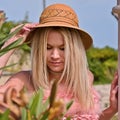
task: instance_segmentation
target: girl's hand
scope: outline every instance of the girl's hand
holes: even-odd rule
[[[112,111],[116,113],[118,110],[118,81],[119,75],[118,77],[118,72],[116,72],[114,76],[114,78],[111,84],[110,97],[110,107]]]

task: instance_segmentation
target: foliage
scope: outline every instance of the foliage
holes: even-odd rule
[[[61,118],[63,118],[66,112],[70,107],[72,105],[72,101],[70,101],[66,106],[63,101],[59,99],[57,101],[56,98],[56,93],[57,83],[55,80],[52,86],[50,97],[45,101],[43,101],[44,93],[43,95],[43,90],[41,89],[34,94],[30,100],[30,102],[28,99],[27,92],[25,92],[25,89],[22,89],[20,92],[20,97],[13,97],[15,96],[13,92],[13,90],[10,97],[11,98],[6,97],[12,102],[6,104],[10,105],[7,107],[3,104],[0,103],[0,120],[33,120],[61,120]],[[69,117],[65,119],[68,120],[70,120],[70,117]],[[18,111],[17,113],[14,111]]]
[[[60,100],[55,100],[56,96],[56,87],[57,87],[56,80],[53,84],[51,91],[50,98],[48,98],[44,103],[43,101],[43,97],[44,95],[42,89],[39,90],[32,99],[28,106],[25,109],[24,107],[24,112],[22,114],[22,120],[27,120],[25,119],[30,120],[54,120],[52,119],[61,120],[59,119],[63,117],[65,113],[64,112],[65,109],[68,110],[70,107],[72,103],[72,101],[67,104],[66,107],[66,108],[64,108],[65,106],[62,100],[58,99]],[[27,116],[25,117],[23,119],[23,116]],[[53,94],[54,92],[55,94]]]
[[[20,24],[24,24],[28,21],[23,20],[25,21],[17,22],[9,21],[5,21],[6,19],[4,11],[1,11],[0,14],[1,12],[0,17],[0,21],[1,19],[0,24],[0,41],[1,41],[6,38],[7,38],[8,35],[10,38],[9,32],[10,34],[10,30]],[[25,44],[21,46],[21,50],[22,49],[27,52],[31,52],[30,51],[29,47]],[[20,29],[19,27],[18,30],[16,31],[17,33]],[[0,47],[1,48],[3,44],[1,44]],[[14,34],[16,34],[15,32]],[[21,27],[22,29],[22,26]]]
[[[103,48],[94,48],[94,47],[90,49],[87,53],[89,66],[91,71],[93,72],[95,80],[95,83],[100,83],[104,84],[105,83],[110,83],[113,77],[113,75],[117,68],[117,57],[118,51],[114,49],[107,46]]]
[[[18,47],[24,46],[26,44],[19,45],[20,41],[21,43],[22,38],[20,38],[6,47],[2,48],[3,45],[6,41],[7,43],[7,39],[8,40],[20,31],[23,26],[20,27],[13,32],[9,33],[11,28],[11,26],[15,25],[14,26],[16,25],[12,23],[10,25],[9,23],[11,22],[5,22],[6,19],[4,11],[0,11],[0,57],[10,50]],[[0,68],[0,69],[4,69],[2,68]]]
[[[2,49],[0,49],[0,56],[4,55],[4,54],[10,50],[20,46],[21,46],[23,45],[19,45],[22,39],[23,38],[19,38],[19,39],[12,43],[6,47]],[[13,32],[9,34],[6,38],[0,40],[0,46],[2,46],[6,41],[12,37],[18,32],[20,31],[20,29],[24,26],[22,26],[20,27]]]

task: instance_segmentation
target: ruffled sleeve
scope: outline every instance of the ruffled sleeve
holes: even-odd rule
[[[69,120],[99,120],[99,116],[97,115],[92,115],[85,114],[81,115],[76,115]],[[67,120],[67,118],[65,117],[61,120]]]
[[[73,112],[72,113],[72,116],[70,120],[99,120],[99,117],[101,113],[100,104],[100,99],[99,101],[100,97],[96,90],[93,88],[92,91],[93,92],[94,104],[95,105],[93,110],[92,108],[89,112],[88,110],[88,113],[82,113],[80,108],[79,111],[80,109],[80,111],[76,113],[75,114],[76,108],[75,110],[73,106],[72,108],[72,111],[75,111]],[[67,118],[65,117],[61,120],[67,120]]]
[[[95,104],[94,109],[92,109],[86,113],[82,113],[80,108],[78,109],[81,111],[77,111],[77,113],[75,113],[75,112],[77,108],[75,110],[74,108],[76,107],[72,107],[72,111],[75,111],[71,113],[72,115],[71,120],[99,120],[99,117],[101,113],[100,104],[100,97],[96,90],[93,88],[92,90],[94,101],[94,106]],[[67,118],[65,117],[61,120],[67,120]]]

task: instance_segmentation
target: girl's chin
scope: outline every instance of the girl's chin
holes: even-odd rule
[[[53,70],[49,69],[49,71],[50,73],[59,74],[63,72],[63,70]]]

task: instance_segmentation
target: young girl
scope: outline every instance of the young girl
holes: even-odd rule
[[[110,100],[110,105],[106,110],[101,111],[99,103],[99,96],[93,87],[93,82],[94,78],[92,74],[89,69],[86,56],[86,51],[92,44],[92,39],[90,35],[79,27],[78,23],[78,19],[76,14],[73,9],[66,5],[62,4],[54,4],[47,7],[41,14],[39,24],[32,27],[33,29],[28,34],[24,34],[25,38],[24,41],[30,41],[31,51],[31,59],[32,67],[30,71],[22,71],[10,77],[10,78],[4,85],[0,86],[0,94],[1,92],[0,100],[3,101],[5,92],[9,87],[15,88],[18,92],[25,86],[28,90],[28,94],[32,94],[36,91],[41,87],[43,88],[44,92],[44,100],[48,99],[50,92],[53,79],[54,80],[58,80],[57,98],[63,99],[65,103],[69,102],[72,98],[73,103],[68,111],[65,116],[71,116],[72,119],[83,120],[83,119],[90,120],[110,120],[117,112],[117,100],[116,96],[117,92],[117,87],[118,75],[116,73],[113,81],[111,85]],[[20,37],[17,34],[16,37]]]

